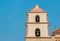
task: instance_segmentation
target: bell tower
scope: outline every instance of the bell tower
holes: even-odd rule
[[[44,10],[40,8],[39,9],[39,5],[37,5],[29,12],[28,13],[28,18],[26,26],[26,41],[29,41],[27,40],[29,36],[30,38],[34,37],[36,38],[39,37],[49,37],[49,26],[48,17],[48,13],[46,12],[44,12]]]

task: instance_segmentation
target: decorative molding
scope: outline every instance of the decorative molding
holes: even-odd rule
[[[25,38],[34,39],[32,38],[37,39],[51,39],[53,37],[27,37]]]
[[[27,22],[27,24],[49,24],[49,22]]]
[[[29,13],[49,13],[47,12],[26,12]]]
[[[60,39],[60,37],[55,37],[55,39]]]

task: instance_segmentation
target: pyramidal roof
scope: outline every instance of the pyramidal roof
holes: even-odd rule
[[[35,8],[34,8],[29,12],[38,12],[36,13],[40,12],[44,12],[44,10],[40,8],[39,9],[39,5],[36,5]]]

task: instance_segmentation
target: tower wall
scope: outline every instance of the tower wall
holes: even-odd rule
[[[48,17],[48,13],[43,11],[44,10],[38,7],[40,6],[36,5],[35,8],[32,9],[28,14],[28,18],[26,26],[27,26],[26,29],[26,41],[52,41],[52,40],[49,34],[49,26]],[[38,29],[38,30],[35,29],[39,28]]]

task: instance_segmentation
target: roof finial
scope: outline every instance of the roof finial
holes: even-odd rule
[[[35,8],[39,8],[39,6],[40,5],[36,4]]]

